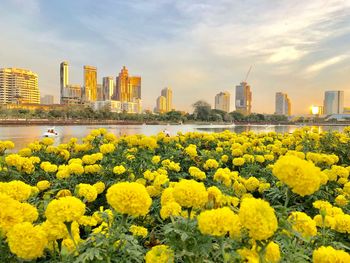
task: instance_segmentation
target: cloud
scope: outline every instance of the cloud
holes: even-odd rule
[[[291,46],[285,46],[287,47],[282,47],[277,49],[268,59],[267,62],[273,63],[286,62],[296,60],[302,57],[305,52],[306,51],[297,50],[295,47]]]
[[[350,55],[340,55],[321,61],[320,61],[310,66],[306,69],[306,72],[313,73],[320,71],[328,67],[332,66],[341,62],[350,57],[348,56]]]

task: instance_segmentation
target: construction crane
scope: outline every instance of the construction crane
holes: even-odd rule
[[[251,65],[246,75],[244,82],[246,82],[251,71],[253,65]]]

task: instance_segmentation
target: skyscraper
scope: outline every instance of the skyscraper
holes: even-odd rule
[[[166,111],[166,98],[164,96],[160,96],[157,98],[156,105],[157,103],[156,107],[156,111],[159,113],[165,113]]]
[[[102,101],[103,99],[103,88],[102,84],[97,84],[97,96],[96,100],[98,101]]]
[[[173,109],[172,106],[172,89],[168,87],[167,87],[161,90],[161,96],[162,96],[166,98],[166,104],[165,111],[168,112],[172,110]]]
[[[275,114],[281,115],[285,115],[290,116],[291,114],[291,104],[290,99],[289,99],[287,94],[286,93],[278,92],[276,93],[275,102]]]
[[[92,102],[97,100],[97,68],[92,66],[89,66],[85,65],[84,68],[84,100],[88,102]]]
[[[113,77],[109,77],[111,76],[107,77],[103,77],[103,84],[102,82],[103,88],[103,93],[102,100],[111,100],[113,98],[114,92],[114,81]]]
[[[131,94],[130,101],[134,101],[136,99],[141,99],[141,77],[137,76],[132,76],[130,77],[129,78],[129,84],[131,87]]]
[[[324,103],[324,112],[326,115],[335,114],[342,114],[344,109],[344,91],[327,91],[325,92]]]
[[[215,109],[220,110],[227,112],[231,111],[230,110],[230,93],[226,91],[225,92],[221,92],[216,95],[215,98]]]
[[[40,92],[38,86],[38,75],[35,73],[29,70],[14,68],[4,68],[0,70],[0,104],[11,103],[27,103],[40,104]]]
[[[116,79],[116,100],[118,100],[124,102],[131,102],[136,100],[137,99],[141,99],[141,77],[137,76],[129,76],[128,70],[124,65],[121,71]]]
[[[252,101],[252,93],[250,89],[250,86],[246,83],[248,82],[241,82],[239,86],[238,84],[236,87],[236,92],[235,101],[236,111],[237,111],[245,115],[249,115],[251,113]]]
[[[61,100],[62,102],[62,98],[65,97],[65,88],[68,86],[69,82],[69,73],[68,62],[65,61],[60,64],[60,94]]]

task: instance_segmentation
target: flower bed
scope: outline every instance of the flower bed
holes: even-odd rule
[[[163,134],[148,137],[141,135],[118,137],[104,129],[94,130],[80,143],[74,137],[66,144],[53,146],[54,140],[47,138],[30,144],[16,154],[5,154],[6,150],[13,148],[13,142],[0,142],[0,256],[0,262],[30,261],[47,262],[264,262],[350,262],[349,250],[350,216],[349,212],[350,184],[349,180],[350,162],[350,128],[345,128],[344,132],[321,133],[309,127],[290,134],[279,134],[272,132],[264,134],[250,133],[237,134],[226,131],[221,133],[189,133],[168,137]]]

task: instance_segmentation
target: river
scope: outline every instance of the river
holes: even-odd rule
[[[92,129],[100,128],[104,128],[118,136],[123,135],[139,134],[152,135],[159,133],[166,129],[171,135],[175,135],[178,131],[185,132],[199,131],[204,132],[220,132],[225,130],[229,130],[233,132],[240,133],[245,131],[264,132],[268,132],[273,131],[281,133],[289,133],[301,126],[291,125],[237,125],[233,126],[229,125],[197,125],[187,124],[185,125],[101,125],[79,126],[58,126],[54,128],[59,134],[55,139],[55,144],[64,143],[73,137],[80,139],[86,136]],[[12,140],[15,144],[15,150],[21,149],[31,142],[41,139],[44,132],[51,127],[46,126],[34,125],[32,126],[0,126],[0,140]],[[318,126],[320,131],[327,130],[335,130],[340,131],[346,126]]]

